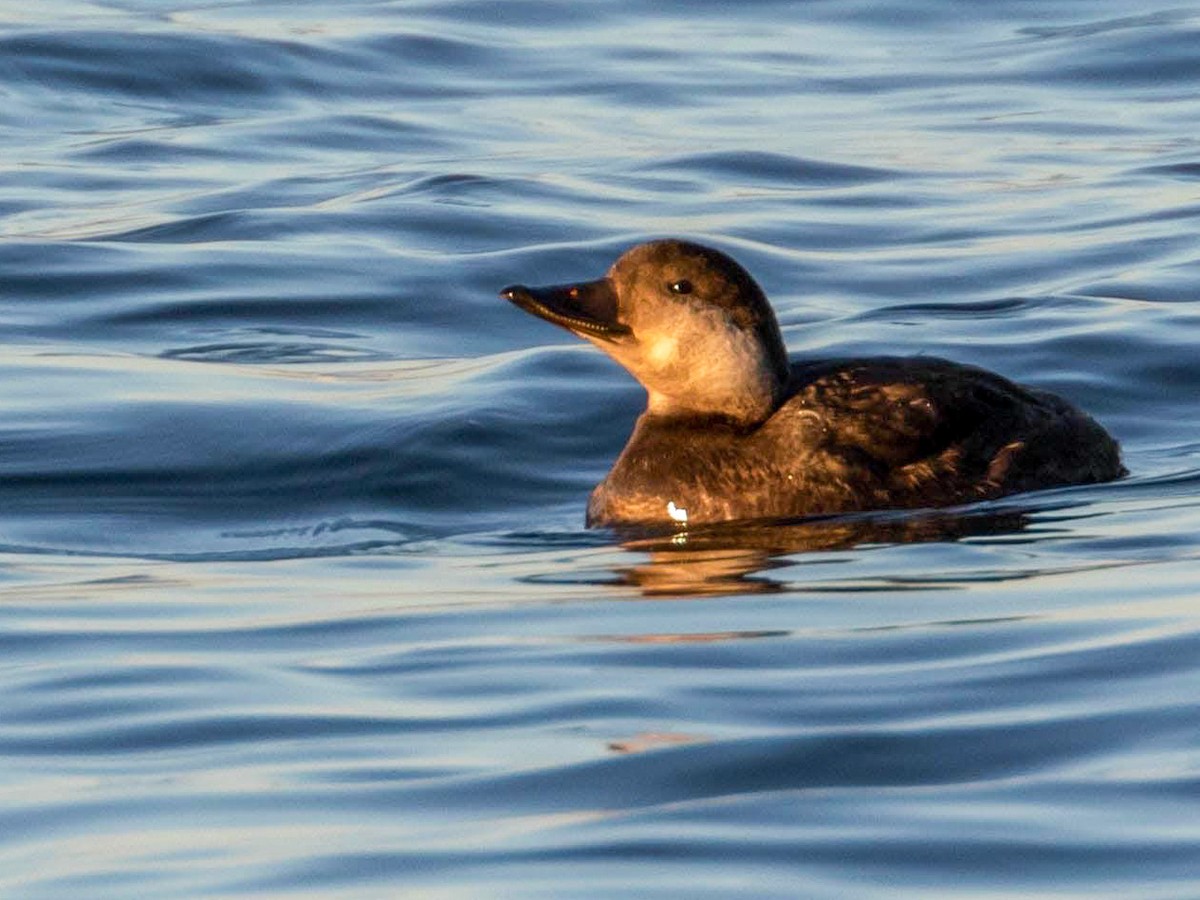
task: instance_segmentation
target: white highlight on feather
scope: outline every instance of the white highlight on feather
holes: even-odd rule
[[[669,501],[667,505],[667,511],[672,520],[682,524],[686,524],[688,520],[688,514],[685,508],[677,507],[674,501]]]

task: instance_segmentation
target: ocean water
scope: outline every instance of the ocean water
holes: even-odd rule
[[[1195,898],[1200,883],[1200,11],[1133,0],[837,3],[470,0],[316,3],[48,0],[0,6],[0,894],[14,898],[243,897],[1030,897]],[[582,527],[587,494],[621,448],[644,397],[634,381],[599,353],[497,298],[501,285],[596,277],[631,243],[668,234],[714,243],[743,261],[770,294],[794,354],[929,353],[978,364],[1075,399],[1123,441],[1128,479],[1011,498],[951,516],[917,513],[641,541]]]

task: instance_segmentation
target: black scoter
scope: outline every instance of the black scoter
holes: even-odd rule
[[[691,525],[743,519],[786,518],[841,512],[956,505],[1040,488],[1107,481],[1125,474],[1117,444],[1097,422],[1060,397],[1017,384],[980,368],[931,357],[872,357],[789,361],[775,315],[762,290],[742,266],[723,252],[683,240],[659,240],[632,247],[599,280],[546,287],[507,286],[500,294],[514,304],[595,344],[627,369],[648,391],[648,404],[612,470],[590,495],[587,525]]]

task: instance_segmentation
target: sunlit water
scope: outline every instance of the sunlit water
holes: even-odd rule
[[[418,2],[173,4],[54,1],[0,4],[0,892],[19,898],[66,897],[1194,897],[1200,894],[1200,367],[1200,12],[1131,2],[863,3]],[[761,279],[795,353],[928,353],[975,363],[1073,398],[1121,439],[1131,476],[1118,483],[1008,499],[955,518],[905,514],[635,544],[581,527],[586,496],[622,445],[643,397],[627,375],[589,348],[497,299],[499,286],[597,276],[630,243],[666,234],[726,248]]]

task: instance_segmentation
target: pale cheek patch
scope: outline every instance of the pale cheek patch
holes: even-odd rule
[[[650,361],[657,366],[661,366],[672,360],[675,356],[678,345],[678,340],[673,337],[664,337],[658,339],[649,350],[647,355]]]

